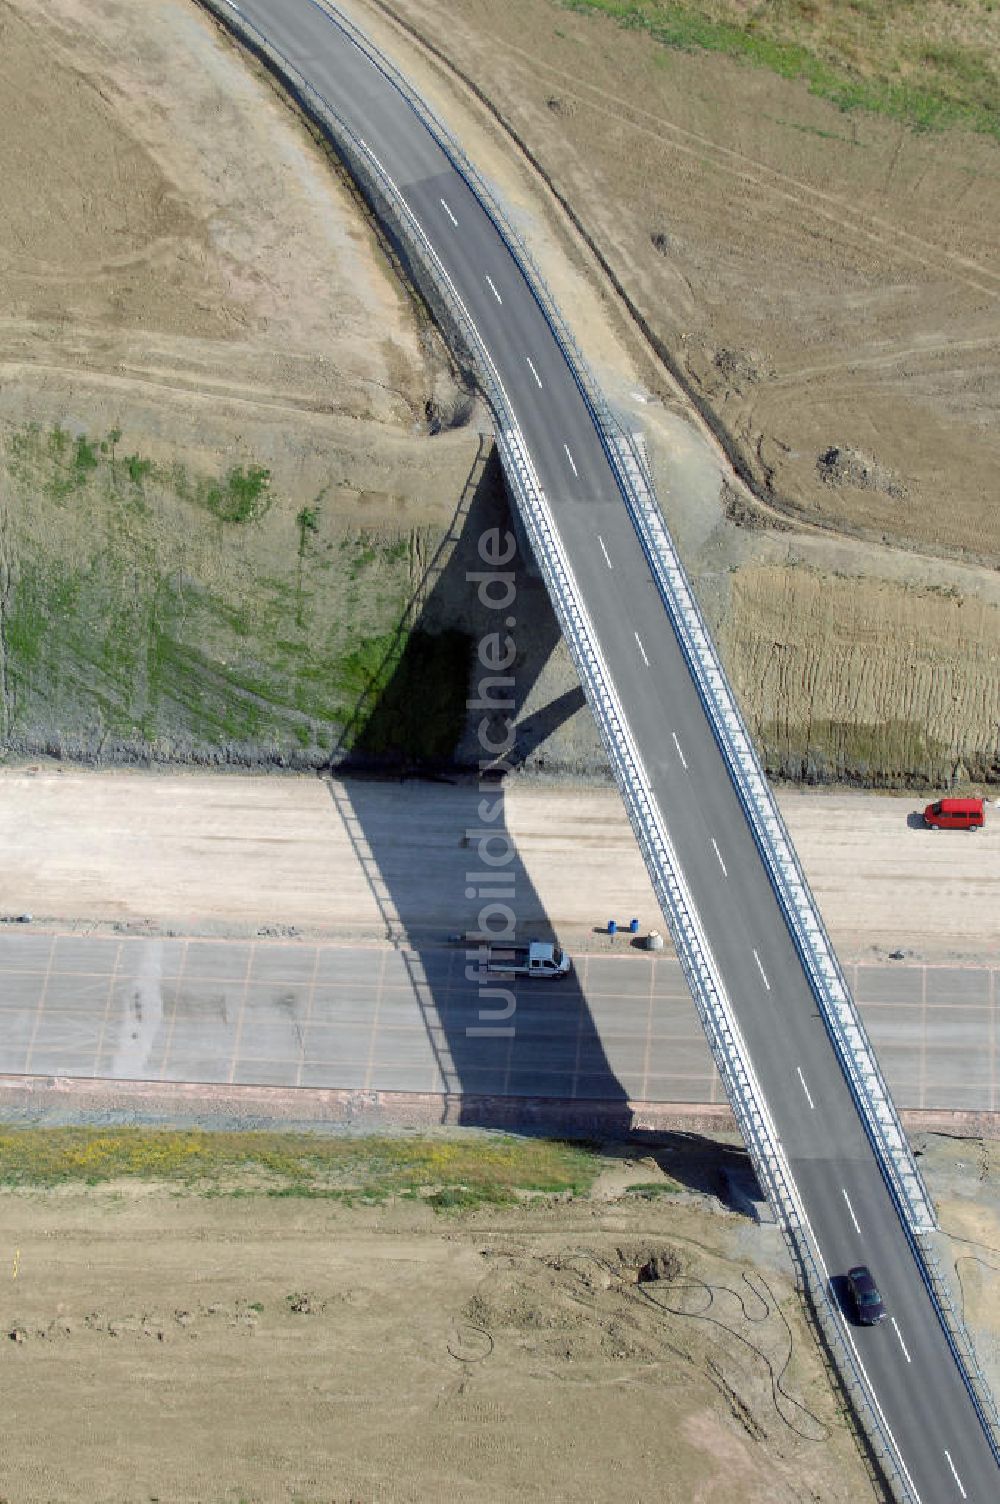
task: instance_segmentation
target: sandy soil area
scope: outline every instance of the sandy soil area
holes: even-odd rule
[[[718,637],[771,773],[780,777],[882,784],[1000,777],[1000,687],[990,667],[1000,653],[1000,602],[995,573],[971,562],[996,558],[1000,543],[991,496],[998,451],[990,413],[998,366],[997,144],[985,137],[922,135],[863,112],[845,116],[798,85],[723,58],[668,50],[599,16],[573,14],[549,0],[415,4],[413,0],[353,0],[350,9],[428,96],[505,199],[613,400],[648,435],[662,503]],[[670,418],[693,402],[721,433],[760,498],[749,501],[709,443]]]
[[[725,1146],[701,1139],[622,1154],[587,1196],[435,1217],[428,1207],[398,1202],[352,1207],[325,1200],[232,1197],[154,1181],[0,1192],[1,1360],[8,1399],[0,1453],[9,1504],[45,1504],[69,1498],[101,1504],[365,1500],[644,1500],[837,1504],[874,1499],[800,1312],[776,1229],[754,1225],[699,1191],[649,1198],[627,1190],[662,1183],[665,1171],[692,1186],[721,1166]],[[998,1374],[997,1270],[1000,1266],[1000,1178],[995,1141],[922,1136],[922,1166],[942,1213],[944,1258],[988,1371]]]
[[[109,1188],[5,1193],[2,1200],[4,1281],[2,1362],[7,1400],[2,1447],[5,1497],[13,1504],[69,1499],[104,1504],[362,1500],[666,1500],[681,1504],[789,1504],[805,1496],[830,1504],[874,1498],[806,1328],[770,1229],[755,1229],[715,1204],[602,1200],[444,1218],[403,1205],[349,1210],[324,1201],[210,1198],[124,1183]],[[638,1286],[637,1270],[657,1255],[666,1278]]]
[[[276,93],[189,0],[54,0],[43,15],[27,0],[0,0],[4,39],[0,161],[0,576],[11,663],[0,667],[0,718],[8,747],[85,756],[320,762],[335,740],[341,706],[312,692],[354,672],[344,626],[381,638],[398,616],[399,581],[382,594],[339,549],[344,526],[374,530],[376,549],[430,555],[477,463],[478,436],[441,344],[397,277],[337,171]],[[715,58],[661,52],[643,37],[536,0],[496,8],[465,0],[449,11],[392,2],[437,39],[536,155],[537,171],[459,78],[400,32],[374,0],[352,0],[352,9],[451,123],[532,246],[614,401],[647,432],[661,496],[773,774],[882,783],[1000,778],[1000,590],[995,572],[930,556],[947,548],[992,558],[990,395],[995,372],[989,233],[995,203],[992,143],[943,138],[917,137],[864,116],[845,121],[798,87]],[[567,706],[576,684],[559,647],[528,689],[528,765],[591,775],[604,765],[588,712]],[[249,461],[270,470],[270,510],[219,549],[216,525],[163,483],[179,473],[190,493]],[[58,431],[137,456],[160,472],[134,495],[103,452],[72,474],[47,451]],[[724,424],[754,472],[764,505],[728,485],[720,447],[693,424],[685,387]],[[465,626],[463,601],[443,582],[429,629]],[[639,337],[625,298],[651,322],[653,345]],[[816,473],[816,454],[839,444],[845,457]],[[275,685],[288,680],[295,705],[278,707]],[[552,628],[544,610],[533,617],[533,638]]]
[[[476,82],[533,153],[703,407],[714,412],[761,489],[774,501],[809,519],[925,547],[997,557],[1000,539],[989,490],[1000,453],[990,417],[1000,377],[997,142],[985,136],[922,134],[860,111],[845,115],[795,83],[721,57],[666,48],[597,14],[573,14],[553,0],[516,0],[499,8],[484,0],[371,0],[368,9],[401,16]],[[864,452],[876,463],[851,464],[849,451]],[[818,463],[834,447],[841,459]]]
[[[241,419],[244,430],[277,414],[330,413],[409,426],[423,420],[423,404],[445,362],[433,359],[406,294],[379,253],[350,192],[331,175],[328,160],[275,95],[222,40],[198,7],[171,0],[147,0],[140,9],[119,0],[61,0],[42,15],[30,0],[3,0],[0,10],[4,33],[0,99],[0,361],[8,411],[14,398],[19,415],[75,401],[79,419],[96,409],[124,416],[125,445],[144,428],[143,409],[158,405],[165,447],[199,444],[199,413]],[[195,431],[183,436],[181,414]]]
[[[432,415],[449,422],[458,396],[445,347],[397,274],[339,170],[264,76],[236,53],[200,8],[183,0],[148,0],[140,8],[118,0],[59,0],[42,13],[30,0],[0,0],[0,310],[0,446],[28,423],[98,438],[117,428],[119,457],[134,451],[158,464],[211,471],[238,460],[266,465],[285,512],[329,496],[327,509],[379,523],[446,523],[473,461],[476,435],[460,437],[458,451],[426,441]],[[0,511],[10,514],[5,552],[13,551],[31,490],[15,474],[0,485]],[[82,553],[76,527],[102,532],[103,518],[61,516],[59,530]]]
[[[441,936],[473,923],[478,904],[466,897],[467,829],[477,824],[474,786],[208,775],[80,772],[51,765],[32,770],[0,770],[0,843],[7,854],[0,876],[0,915],[30,912],[35,923],[168,928],[181,933],[244,934],[258,931],[336,937]],[[995,961],[1000,954],[1000,819],[976,834],[931,832],[910,825],[920,801],[875,795],[788,791],[781,796],[782,808],[834,940],[844,957],[858,958],[901,948],[915,959]],[[601,943],[592,930],[610,917],[663,927],[659,912],[618,796],[613,790],[557,787],[523,779],[507,786],[505,820],[517,848],[515,903],[523,930],[550,924],[576,949]]]

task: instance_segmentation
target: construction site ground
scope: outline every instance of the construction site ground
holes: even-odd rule
[[[7,855],[0,877],[0,915],[31,914],[33,925],[155,934],[373,939],[407,935],[424,941],[473,927],[479,902],[466,894],[466,871],[476,860],[466,832],[477,827],[477,783],[362,779],[81,769],[50,762],[0,770],[0,837]],[[902,951],[901,960],[994,966],[1000,959],[1000,810],[990,809],[982,832],[939,832],[921,826],[922,797],[789,788],[778,799],[836,948],[845,959],[871,961]],[[642,933],[663,923],[618,795],[611,787],[522,779],[504,785],[502,822],[511,838],[515,906],[521,931],[550,927],[576,949],[606,949],[612,943],[598,933],[612,917],[621,925],[638,917]]]

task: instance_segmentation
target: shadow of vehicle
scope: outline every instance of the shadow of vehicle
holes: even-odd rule
[[[847,1320],[849,1324],[856,1327],[860,1326],[852,1295],[851,1294],[846,1274],[837,1274],[830,1277],[829,1285],[832,1298],[834,1303]]]
[[[907,816],[907,828],[915,830],[930,831],[931,828],[926,825],[921,811],[910,811]]]

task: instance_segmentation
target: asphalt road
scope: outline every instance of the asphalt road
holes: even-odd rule
[[[536,301],[491,221],[405,100],[313,0],[241,0],[238,7],[363,138],[397,185],[462,296],[508,393],[747,1044],[828,1272],[835,1277],[857,1262],[871,1264],[893,1319],[872,1330],[844,1326],[865,1369],[913,1496],[927,1504],[998,1499],[1000,1475],[941,1328],[855,1108],[708,723],[582,398]]]

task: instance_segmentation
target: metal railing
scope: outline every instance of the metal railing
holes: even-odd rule
[[[493,414],[501,460],[667,921],[713,1055],[756,1172],[787,1240],[794,1262],[876,1456],[901,1500],[917,1497],[850,1339],[749,1057],[563,547],[499,374],[462,299],[405,199],[370,147],[231,0],[199,0],[273,69],[334,144],[377,216],[392,232],[426,298],[469,360]],[[1000,1420],[964,1323],[955,1310],[923,1234],[935,1225],[931,1204],[779,813],[659,510],[643,456],[632,435],[613,417],[526,248],[453,138],[387,60],[332,5],[310,0],[341,28],[405,97],[472,188],[520,264],[525,280],[561,345],[605,448],[738,792],[896,1204],[927,1287],[994,1453],[1000,1463]]]
[[[634,438],[612,412],[528,248],[492,191],[443,122],[355,24],[327,0],[310,0],[325,12],[406,99],[473,191],[520,264],[526,282],[561,347],[592,416],[680,642],[817,1001],[843,1067],[870,1140],[878,1150],[895,1195],[916,1233],[937,1227],[934,1208],[814,900],[684,570],[665,525],[645,462],[636,449]]]
[[[664,522],[639,451],[626,437],[618,438],[619,464],[629,482],[622,488],[647,559],[672,622],[799,955],[873,1148],[879,1151],[897,1201],[914,1232],[933,1230],[937,1226],[934,1208],[817,907],[696,600]]]
[[[831,1353],[836,1356],[838,1374],[884,1476],[903,1504],[914,1504],[919,1498],[871,1389],[836,1301],[755,1071],[627,723],[542,490],[515,425],[497,432],[498,447],[527,531],[622,796],[717,1067],[759,1181],[778,1220],[799,1279]]]

